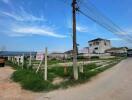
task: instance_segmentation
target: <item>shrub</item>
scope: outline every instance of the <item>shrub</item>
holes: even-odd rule
[[[77,59],[85,59],[85,57],[83,56],[78,56]]]
[[[84,65],[84,71],[86,72],[92,69],[94,69],[98,67],[100,66],[98,66],[94,63],[92,63],[90,64]]]
[[[37,75],[34,71],[24,70],[18,70],[14,72],[12,76],[12,79],[16,82],[20,82],[20,83],[24,89],[26,89],[34,91],[44,91],[42,90],[48,91],[48,90],[56,88],[56,86],[55,86],[51,83],[48,81],[44,81],[42,75],[38,74]]]
[[[99,56],[92,56],[91,59],[99,59]]]

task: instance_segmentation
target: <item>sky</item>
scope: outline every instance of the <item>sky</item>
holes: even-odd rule
[[[9,51],[44,51],[44,48],[47,47],[49,51],[64,52],[64,51],[72,49],[72,11],[71,4],[72,0],[0,0],[0,48],[4,48]],[[111,40],[113,48],[114,47],[119,47],[126,46],[130,48],[132,47],[132,43],[131,43],[116,35],[110,32],[103,28],[102,27],[86,17],[79,13],[77,13],[77,43],[79,44],[79,48],[87,47],[88,45],[88,41],[92,39],[98,38],[98,37]],[[89,0],[91,3],[95,5],[98,10],[110,19],[117,25],[119,26],[129,34],[132,36],[132,5],[132,0],[106,0],[93,0]]]

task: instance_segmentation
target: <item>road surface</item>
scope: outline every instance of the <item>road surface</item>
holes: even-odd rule
[[[69,88],[65,90],[59,89],[61,90],[57,90],[47,93],[35,93],[23,90],[22,90],[18,84],[12,82],[10,83],[8,71],[7,72],[6,75],[1,75],[1,74],[6,72],[6,71],[5,69],[1,69],[0,67],[0,100],[128,100],[132,100],[132,58],[128,58],[128,59],[122,61],[122,62],[111,68],[91,79],[92,80],[84,84]],[[10,89],[3,89],[2,86],[5,82],[9,84],[15,84],[15,87],[11,89],[10,92],[8,92],[9,90]],[[3,78],[7,75],[8,76],[7,79]],[[16,99],[14,95],[18,95]],[[19,90],[18,92],[14,92],[16,91],[14,90]],[[8,95],[8,98],[4,97],[7,95]],[[15,91],[9,94],[8,94],[12,91]],[[7,69],[9,69],[8,67]],[[5,72],[3,72],[4,70]],[[1,98],[2,96],[2,99]]]

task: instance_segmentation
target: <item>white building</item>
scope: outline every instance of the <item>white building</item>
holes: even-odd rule
[[[110,40],[102,39],[103,38],[98,38],[90,41],[88,41],[89,47],[89,53],[94,54],[101,54],[106,52],[104,51],[111,48],[111,44]]]
[[[123,54],[127,54],[127,47],[120,47],[116,48],[118,47],[114,47],[110,49],[108,49],[104,52],[109,53],[112,55]]]
[[[86,47],[82,48],[80,51],[79,49],[79,53],[86,54],[90,53],[89,52],[89,47]]]
[[[62,59],[67,58],[67,54],[63,53],[59,53],[56,52],[52,53],[48,55],[50,59],[51,58],[54,59],[52,58],[58,59]]]

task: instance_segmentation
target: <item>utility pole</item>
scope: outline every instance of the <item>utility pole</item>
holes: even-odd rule
[[[77,59],[77,49],[76,36],[76,8],[77,10],[76,5],[77,4],[76,0],[73,0],[72,3],[72,9],[73,23],[73,69],[74,79],[77,80],[78,80],[78,72]]]

